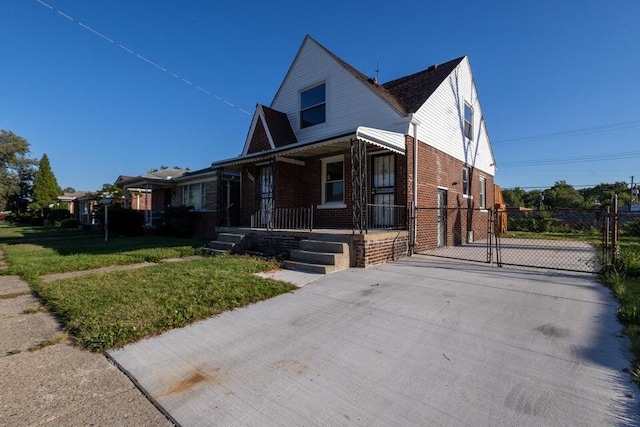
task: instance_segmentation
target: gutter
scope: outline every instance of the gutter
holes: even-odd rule
[[[413,130],[414,147],[413,152],[413,167],[412,210],[409,214],[413,216],[413,226],[411,232],[412,236],[410,236],[411,246],[409,255],[413,254],[415,246],[417,234],[417,207],[418,197],[417,193],[418,189],[418,145],[419,147],[418,138],[418,126],[420,125],[420,121],[415,118],[414,114],[410,112],[409,117]]]

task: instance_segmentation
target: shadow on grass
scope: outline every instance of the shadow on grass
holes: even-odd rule
[[[36,227],[10,227],[5,225],[0,227],[0,244],[16,245],[31,244],[54,250],[58,254],[62,256],[84,254],[91,254],[100,255],[120,253],[153,248],[169,248],[190,246],[194,248],[194,254],[196,248],[201,247],[204,242],[198,239],[169,237],[149,235],[131,237],[119,236],[110,236],[106,243],[103,234],[85,230]]]

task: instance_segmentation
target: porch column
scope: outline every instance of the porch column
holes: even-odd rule
[[[216,171],[216,225],[219,227],[224,226],[226,221],[226,214],[224,194],[224,168],[216,168],[215,173]]]
[[[354,231],[358,230],[361,233],[367,230],[367,216],[366,193],[366,143],[359,139],[350,140],[351,174],[352,213],[353,221],[353,227]]]

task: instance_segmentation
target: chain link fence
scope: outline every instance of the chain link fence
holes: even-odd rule
[[[416,231],[415,252],[428,255],[488,263],[501,266],[516,266],[596,273],[601,268],[599,248],[603,246],[605,231],[606,213],[602,210],[540,210],[504,211],[457,208],[424,208],[416,208],[415,218],[418,225]],[[420,228],[420,224],[436,224],[436,227],[424,227]]]

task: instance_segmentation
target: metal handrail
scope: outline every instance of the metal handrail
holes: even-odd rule
[[[251,215],[251,228],[264,228],[269,230],[278,229],[301,230],[313,231],[313,205],[307,208],[276,208],[259,210]]]

